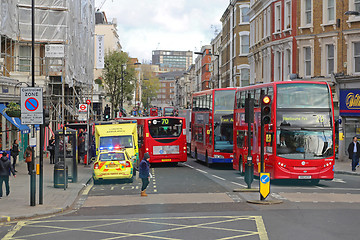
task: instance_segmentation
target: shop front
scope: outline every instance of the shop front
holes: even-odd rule
[[[22,156],[28,144],[30,129],[27,125],[22,125],[21,122],[20,118],[8,116],[4,110],[6,109],[6,108],[5,104],[0,104],[0,110],[1,118],[2,118],[0,123],[1,129],[0,136],[1,134],[0,141],[0,149],[3,150],[10,150],[14,141],[14,140],[18,140],[19,145],[20,149],[19,158],[20,161],[23,160]]]
[[[347,151],[348,145],[352,142],[352,138],[356,135],[359,139],[360,137],[360,79],[352,77],[353,78],[341,79],[337,79],[338,83],[340,83],[338,87],[339,99],[339,161],[348,161],[348,155]]]

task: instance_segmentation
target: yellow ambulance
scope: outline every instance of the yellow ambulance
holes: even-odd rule
[[[136,121],[118,121],[116,122],[103,122],[95,124],[95,135],[96,153],[97,157],[101,151],[111,151],[118,148],[125,149],[127,153],[133,161],[132,165],[137,168],[139,160],[138,162],[139,157],[138,152],[138,142],[137,125]]]

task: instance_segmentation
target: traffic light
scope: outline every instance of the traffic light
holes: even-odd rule
[[[261,119],[264,125],[265,124],[269,124],[271,121],[271,100],[270,96],[266,95],[265,94],[262,98],[261,105]]]
[[[50,123],[50,116],[49,109],[45,108],[43,110],[43,125],[48,126]]]

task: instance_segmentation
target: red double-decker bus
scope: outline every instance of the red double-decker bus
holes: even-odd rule
[[[153,116],[158,116],[158,109],[156,108],[150,108],[149,112],[151,113],[148,115]]]
[[[334,116],[332,94],[330,86],[324,82],[298,81],[284,81],[239,88],[236,90],[234,110],[234,155],[233,168],[243,173],[248,153],[248,125],[245,121],[245,100],[249,93],[255,99],[254,108],[254,121],[251,125],[251,149],[255,175],[259,175],[260,170],[261,122],[261,106],[260,101],[261,89],[271,100],[271,119],[269,123],[264,125],[264,158],[265,172],[269,172],[272,179],[306,179],[317,185],[320,179],[331,180],[334,176],[335,153],[334,128]]]
[[[138,128],[139,156],[141,160],[146,152],[150,153],[150,163],[179,162],[186,162],[187,160],[186,126],[185,118],[179,117],[142,117],[137,118],[130,118],[137,121]]]
[[[205,162],[208,167],[213,163],[232,163],[233,157],[233,121],[234,99],[236,88],[222,88],[220,89],[212,89],[194,93],[192,97],[191,134],[191,156],[196,159]]]

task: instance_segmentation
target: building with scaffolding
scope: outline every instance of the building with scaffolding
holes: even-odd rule
[[[35,5],[35,86],[43,88],[44,104],[50,111],[51,129],[57,130],[63,119],[67,122],[76,121],[78,113],[77,107],[79,103],[84,103],[90,96],[94,80],[93,74],[94,58],[94,0],[71,1],[63,0],[36,0]],[[0,86],[2,94],[0,94],[0,104],[5,105],[10,102],[20,102],[20,87],[31,86],[31,71],[32,9],[31,0],[0,0]],[[10,138],[2,134],[2,149],[9,148],[11,140],[16,138],[16,132],[10,131]],[[7,133],[17,124],[2,120],[2,131]],[[62,104],[64,98],[65,105]]]

